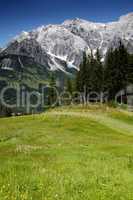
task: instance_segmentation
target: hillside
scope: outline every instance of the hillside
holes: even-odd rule
[[[5,200],[29,200],[33,199],[42,200],[97,200],[119,200],[121,199],[126,200],[133,199],[133,193],[132,189],[133,181],[133,114],[127,111],[123,111],[105,106],[95,105],[97,106],[79,107],[81,106],[71,107],[64,107],[49,111],[39,115],[5,118],[0,118],[0,199]]]

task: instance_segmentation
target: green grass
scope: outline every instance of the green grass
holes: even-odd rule
[[[29,116],[6,118],[0,119],[0,200],[85,200],[129,200],[133,199],[133,116],[132,114],[103,106],[93,106],[83,107],[78,106],[55,109],[45,114]]]

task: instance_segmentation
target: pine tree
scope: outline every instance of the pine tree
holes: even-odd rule
[[[128,75],[127,76],[128,84],[133,84],[133,54],[129,55],[128,56]]]
[[[101,91],[102,93],[103,89],[103,65],[102,65],[100,53],[98,49],[97,50],[95,57],[94,59],[93,57],[92,70],[93,74],[92,75],[92,87],[93,91],[94,91],[100,94]]]
[[[49,105],[53,105],[55,103],[56,99],[56,90],[55,92],[56,88],[56,80],[54,75],[52,72],[50,79],[49,85],[49,89],[48,94],[49,92],[48,97],[48,103]]]
[[[77,87],[78,91],[83,92],[85,93],[86,97],[87,97],[90,92],[97,92],[99,95],[103,90],[103,66],[101,62],[101,57],[99,51],[98,49],[94,58],[92,51],[91,54],[91,55],[86,56],[86,55],[84,52],[83,58],[83,62],[81,63],[79,73],[78,71],[76,79],[77,85]]]
[[[105,91],[108,91],[109,95],[109,99],[113,99],[113,96],[116,95],[112,92],[114,92],[114,83],[115,69],[114,54],[113,50],[112,48],[108,50],[105,61],[104,74],[104,87]]]
[[[129,69],[128,60],[128,53],[126,49],[120,40],[119,45],[119,47],[118,48],[114,50],[110,49],[107,54],[105,65],[105,81],[106,87],[109,93],[109,98],[110,100],[114,100],[116,94],[121,90],[126,89],[126,88],[128,84],[128,67]]]
[[[83,61],[80,65],[79,68],[79,72],[77,73],[77,77],[76,81],[77,85],[77,90],[81,92],[84,92],[84,88],[86,87],[87,71],[87,59],[86,52],[84,52],[83,55]]]

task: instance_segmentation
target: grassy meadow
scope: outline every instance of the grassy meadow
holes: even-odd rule
[[[65,107],[51,110],[46,113],[37,115],[6,118],[0,118],[0,200],[133,200],[133,114],[126,111],[122,111],[117,109],[104,106],[91,106],[85,107],[77,106],[75,107]]]

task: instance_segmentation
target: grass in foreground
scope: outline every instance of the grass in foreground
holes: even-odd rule
[[[32,116],[18,117],[14,118],[0,119],[0,200],[74,200],[129,200],[133,199],[133,115],[113,109],[105,109],[105,107],[89,107],[87,108],[75,107],[73,108],[60,108],[44,114]]]

